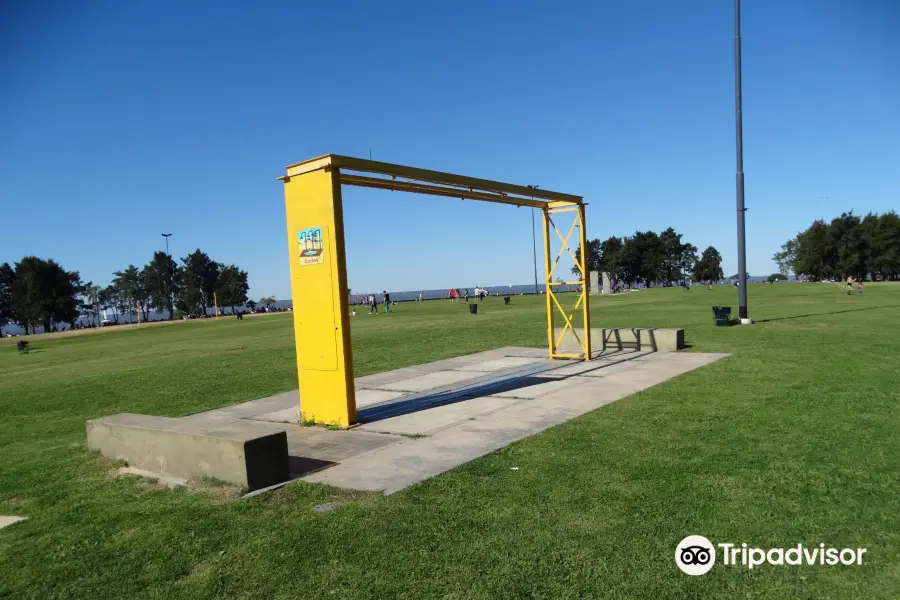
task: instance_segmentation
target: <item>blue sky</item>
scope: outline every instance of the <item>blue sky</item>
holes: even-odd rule
[[[735,271],[733,21],[731,2],[707,0],[683,2],[636,0],[629,2],[344,2],[340,3],[60,2],[53,12],[15,1],[0,8],[0,151],[1,261],[15,261],[28,254],[54,258],[89,279],[107,284],[112,272],[131,263],[142,265],[164,244],[160,232],[172,232],[171,253],[180,257],[199,246],[219,261],[237,263],[250,272],[251,296],[290,297],[282,184],[275,180],[285,165],[330,152],[372,158],[580,194],[588,200],[588,235],[601,238],[672,226],[701,249],[714,244],[723,255],[726,275]],[[781,243],[815,218],[830,218],[845,210],[882,212],[897,208],[900,161],[900,40],[900,6],[889,0],[757,1],[745,2],[743,17],[745,152],[748,270],[752,275],[773,272],[771,257]],[[532,282],[531,216],[526,209],[347,187],[344,191],[350,284],[354,290],[409,289]]]

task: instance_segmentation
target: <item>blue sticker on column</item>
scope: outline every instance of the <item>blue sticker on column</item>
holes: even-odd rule
[[[300,263],[301,266],[320,264],[324,263],[324,245],[322,231],[322,227],[316,227],[298,231],[298,239]]]

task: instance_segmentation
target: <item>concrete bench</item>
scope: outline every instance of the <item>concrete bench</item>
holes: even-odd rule
[[[647,351],[674,352],[684,348],[684,330],[679,328],[591,328],[592,350],[623,349],[638,349]],[[561,352],[578,352],[582,351],[570,329],[564,337],[557,349]],[[583,328],[575,328],[579,338],[583,341]],[[555,328],[555,338],[559,338],[563,328]]]
[[[285,430],[273,424],[259,424],[239,421],[212,423],[194,420],[121,413],[86,422],[87,443],[90,449],[98,451],[106,458],[127,461],[130,466],[166,475],[183,478],[210,477],[245,487],[251,491],[286,481],[289,476],[288,443]]]

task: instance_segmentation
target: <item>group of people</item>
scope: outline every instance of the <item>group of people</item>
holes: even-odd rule
[[[847,294],[852,295],[854,280],[857,284],[857,290],[859,294],[863,294],[863,284],[862,280],[855,280],[853,276],[848,276],[847,281]]]
[[[370,294],[365,297],[365,305],[369,306],[370,310],[369,314],[378,314],[378,302],[375,294]],[[385,290],[382,291],[382,300],[385,312],[390,313],[391,311],[391,303],[390,294]]]
[[[462,294],[458,288],[451,288],[448,293],[448,297],[451,303],[458,301],[462,298],[468,304],[470,296],[468,288],[464,289]],[[486,289],[476,286],[474,289],[475,297],[480,301],[490,295],[490,292]]]

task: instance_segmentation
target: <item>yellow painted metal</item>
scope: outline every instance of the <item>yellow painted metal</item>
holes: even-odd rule
[[[591,340],[590,299],[588,295],[588,290],[587,281],[589,276],[587,269],[587,252],[586,215],[585,206],[580,203],[578,216],[580,227],[580,269],[582,276],[582,280],[580,288],[582,296],[578,299],[581,303],[583,312],[584,344],[585,360],[590,360],[592,349]]]
[[[586,253],[582,251],[580,257],[576,257],[570,246],[570,240],[575,229],[579,229],[578,242],[581,248],[586,248],[585,210],[583,202],[573,207],[577,213],[566,235],[562,234],[550,216],[563,212],[573,212],[569,209],[557,210],[551,209],[549,204],[545,211],[545,253],[547,258],[546,281],[548,300],[548,320],[554,315],[554,307],[558,309],[564,321],[564,325],[558,337],[553,334],[553,324],[550,320],[550,358],[579,358],[589,361],[591,352],[589,302],[587,288],[587,274]],[[564,252],[568,252],[579,272],[580,277],[579,281],[553,282],[552,276]],[[564,284],[580,286],[579,296],[571,313],[565,310],[557,297],[554,288]],[[576,354],[556,352],[567,332],[571,332],[583,352]],[[561,246],[553,263],[549,264],[550,248],[550,226],[561,242]],[[579,337],[574,321],[580,308],[582,312],[583,334]]]
[[[543,199],[551,202],[558,201],[577,204],[583,203],[583,199],[579,196],[523,186],[407,166],[338,155],[330,154],[288,166],[285,179],[306,173],[328,168],[337,169],[344,173],[351,171],[372,173],[416,181],[459,187],[473,191],[485,191],[510,196],[520,196],[522,200],[533,199]]]
[[[552,358],[556,355],[556,345],[554,335],[554,313],[552,295],[552,273],[555,266],[551,267],[550,258],[551,249],[550,244],[550,220],[547,208],[542,210],[543,220],[544,247],[545,265],[545,290],[547,311],[548,327],[548,337],[549,357]]]
[[[581,197],[547,190],[356,158],[330,154],[288,166],[286,175],[278,178],[284,182],[297,359],[302,415],[305,420],[347,427],[357,422],[350,336],[348,294],[341,191],[341,184],[538,208],[543,214],[546,293],[549,357],[590,359],[590,339],[585,256],[577,261],[568,242],[577,226],[581,247],[586,248],[584,201]],[[584,343],[575,335],[585,353],[556,353],[559,342],[554,335],[555,311],[558,307],[566,323],[563,333],[570,329],[575,334],[573,319],[581,307],[586,331]],[[551,279],[561,257],[567,250],[582,275],[578,281],[555,282]],[[562,284],[581,285],[581,294],[572,312],[567,314],[557,298],[553,288]],[[551,214],[578,212],[566,236],[562,235],[551,220]],[[550,226],[563,244],[551,265]],[[377,174],[382,178],[357,173]]]
[[[576,207],[582,202],[574,202],[566,200],[555,200],[547,203],[548,208],[549,208],[554,212],[566,212],[563,210],[558,210],[562,208],[567,208]]]
[[[402,191],[455,198],[476,200],[521,206],[527,206],[541,209],[546,203],[542,201],[508,196],[486,192],[474,192],[467,189],[448,187],[442,187],[436,185],[361,176],[341,173],[341,184],[395,191]]]
[[[341,191],[338,171],[318,169],[285,180],[286,215],[301,412],[303,419],[347,428],[356,421],[356,409],[351,347]]]

